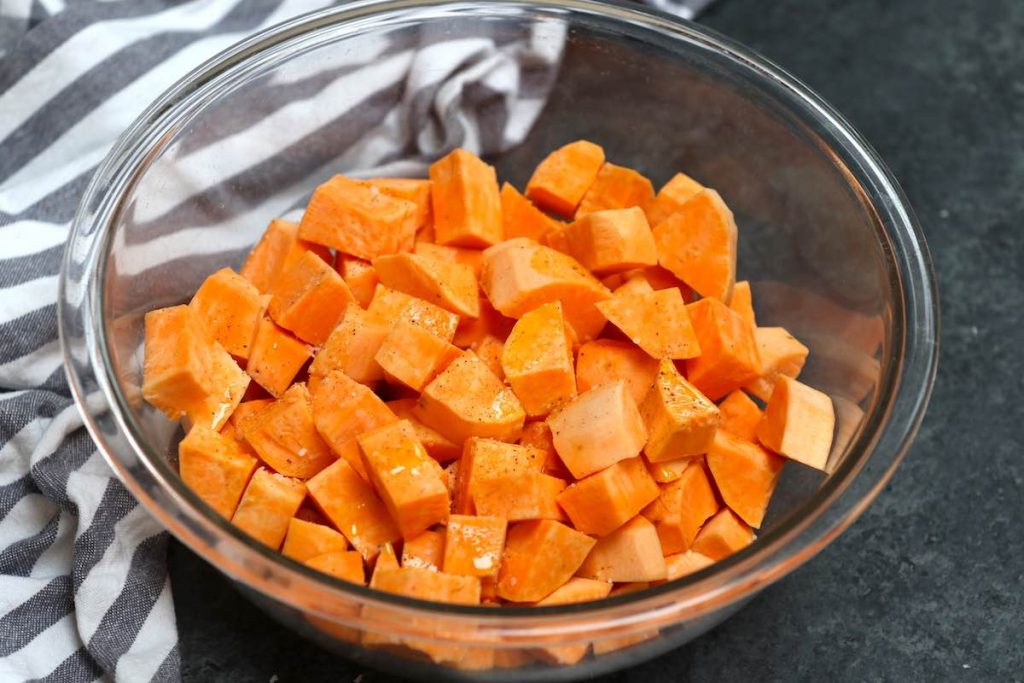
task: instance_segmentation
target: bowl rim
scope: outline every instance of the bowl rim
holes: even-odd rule
[[[73,397],[99,450],[123,483],[160,523],[191,549],[226,574],[287,605],[336,618],[330,598],[339,596],[398,612],[462,618],[484,626],[481,635],[572,635],[594,627],[556,619],[590,614],[620,624],[650,627],[654,610],[674,622],[683,611],[699,614],[735,602],[775,581],[810,559],[851,524],[888,482],[916,434],[929,399],[938,362],[938,291],[924,235],[895,179],[864,139],[818,95],[769,60],[709,29],[650,9],[590,0],[494,0],[485,4],[438,0],[361,0],[299,16],[244,39],[187,74],[152,104],[119,139],[91,180],[74,220],[61,272],[58,317],[65,367]],[[694,574],[641,591],[597,601],[554,607],[460,606],[388,594],[321,574],[266,548],[233,528],[179,482],[159,471],[160,457],[146,450],[127,412],[126,400],[113,373],[100,316],[88,316],[102,311],[102,283],[111,223],[119,202],[170,125],[213,100],[218,88],[256,68],[275,51],[327,29],[351,29],[340,37],[355,35],[366,19],[406,16],[411,12],[458,11],[482,16],[521,9],[628,26],[675,44],[695,45],[719,55],[790,98],[821,130],[816,130],[854,186],[874,213],[896,283],[892,371],[884,374],[875,404],[842,464],[818,490],[748,548]],[[107,408],[143,466],[123,462],[107,429],[95,417]],[[268,581],[259,571],[267,562],[288,580]],[[174,509],[155,499],[151,486],[164,486]],[[221,545],[226,545],[237,558],[225,563]]]

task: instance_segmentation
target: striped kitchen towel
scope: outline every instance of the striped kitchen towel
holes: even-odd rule
[[[56,322],[57,280],[64,242],[81,193],[118,134],[157,96],[188,71],[245,36],[298,14],[334,4],[328,0],[127,0],[0,0],[0,681],[178,680],[180,667],[174,614],[165,563],[167,537],[112,475],[83,428],[63,374]],[[437,36],[419,35],[417,45],[391,47],[411,54],[403,69],[387,72],[398,95],[379,129],[391,155],[364,141],[368,166],[395,156],[428,158],[459,144],[485,153],[507,148],[522,140],[542,106],[559,61],[563,28],[547,23],[522,36],[497,40],[482,25],[479,34],[444,43]],[[416,70],[417,54],[446,49],[448,71],[439,79],[436,70]],[[384,55],[369,56],[364,68],[373,69]],[[216,146],[216,135],[203,143]]]

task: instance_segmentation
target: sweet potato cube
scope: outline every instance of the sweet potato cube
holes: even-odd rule
[[[699,183],[683,173],[678,173],[667,182],[658,192],[653,202],[647,206],[647,215],[651,226],[655,227],[680,210],[683,205],[702,191],[704,187]]]
[[[657,532],[653,524],[642,516],[636,516],[609,534],[599,539],[577,572],[577,576],[609,582],[652,581],[661,580],[666,577],[666,567],[663,553]]]
[[[178,447],[180,475],[185,484],[206,503],[224,518],[230,519],[258,463],[257,459],[246,452],[238,441],[197,424],[186,435]]]
[[[492,438],[503,441],[515,441],[520,434],[525,420],[525,413],[519,400],[478,357],[466,351],[425,387],[413,414],[422,422],[458,444],[473,436]]]
[[[365,571],[361,555],[354,551],[338,551],[321,554],[307,559],[303,562],[309,567],[339,579],[360,585],[365,585]]]
[[[523,238],[518,238],[505,242],[485,252],[481,276],[481,286],[494,308],[505,316],[517,319],[545,303],[560,301],[563,307],[563,313],[580,341],[588,341],[597,336],[604,325],[604,318],[593,304],[610,298],[611,293],[572,257]]]
[[[557,406],[570,400],[577,395],[571,340],[567,332],[561,302],[555,301],[541,306],[522,316],[513,328],[504,345],[501,363],[504,375],[529,416],[544,416]]]
[[[720,429],[746,440],[751,441],[757,441],[756,432],[763,417],[763,413],[756,403],[742,390],[737,390],[730,393],[719,405],[719,409],[721,416]]]
[[[568,253],[588,269],[600,275],[624,271],[645,266],[652,266],[658,264],[658,254],[652,232],[643,211],[638,207],[622,209],[611,209],[592,212],[578,218],[561,232]]]
[[[256,399],[243,401],[234,410],[229,419],[229,424],[233,425],[236,438],[244,441],[244,437],[241,433],[241,426],[248,417],[257,413],[273,403],[275,399],[267,398],[269,399]]]
[[[524,427],[522,434],[519,440],[519,445],[536,449],[544,453],[544,459],[540,471],[557,478],[565,480],[570,479],[572,476],[558,455],[553,442],[553,437],[550,426],[545,421],[529,422]]]
[[[547,232],[560,229],[560,223],[546,214],[535,206],[514,187],[507,182],[502,185],[500,193],[505,239],[524,237],[540,242]]]
[[[487,247],[503,240],[503,231],[500,194],[495,169],[465,149],[457,149],[430,166],[429,173],[433,183],[431,192],[434,217],[435,240],[438,244],[471,247]]]
[[[383,370],[386,377],[393,383],[399,383],[419,392],[457,357],[463,352],[423,327],[405,320],[399,320],[391,329],[375,355],[375,360]]]
[[[412,247],[418,218],[418,208],[413,202],[390,196],[371,184],[338,175],[316,188],[310,200],[299,227],[299,238],[330,247],[347,254],[369,261],[380,255],[393,253]]]
[[[630,394],[638,405],[643,401],[658,372],[659,361],[631,343],[612,340],[599,339],[582,345],[577,352],[576,371],[577,388],[580,393],[621,380],[625,382]]]
[[[308,479],[333,462],[336,457],[327,443],[322,439],[315,426],[311,397],[305,385],[300,383],[293,385],[277,400],[262,410],[239,421],[243,436],[265,463],[281,474],[302,479]]]
[[[373,264],[381,283],[390,288],[433,303],[460,316],[472,318],[479,316],[479,291],[476,276],[470,266],[455,262],[416,254],[404,253],[375,258]]]
[[[344,536],[334,529],[325,525],[302,520],[298,518],[292,518],[289,522],[282,551],[285,556],[300,562],[304,562],[314,557],[330,553],[339,553],[348,550],[349,545]],[[360,557],[360,568],[362,562]]]
[[[636,457],[645,444],[647,435],[638,409],[624,382],[619,382],[601,386],[584,393],[552,414],[547,421],[552,431],[554,446],[561,459],[575,478],[580,479],[622,460]]]
[[[251,352],[245,370],[253,380],[273,396],[278,397],[288,388],[298,373],[310,358],[311,350],[309,346],[296,338],[267,318],[263,318],[259,323]]]
[[[379,279],[371,263],[343,253],[339,251],[335,257],[335,269],[342,277],[358,304],[364,308],[368,306],[373,297]]]
[[[810,350],[782,327],[760,327],[753,330],[761,361],[761,376],[745,385],[745,389],[765,402],[769,401],[778,377],[784,375],[794,379],[799,376]]]
[[[614,288],[613,296],[626,296],[638,294],[650,294],[656,291],[647,279],[635,270],[628,272],[632,273],[623,283]]]
[[[696,572],[714,564],[714,560],[695,551],[690,550],[688,551],[674,554],[666,557],[667,580],[671,581]]]
[[[559,522],[551,520],[540,520],[516,523],[509,528],[497,584],[498,596],[513,602],[536,602],[546,597],[568,581],[583,562],[595,543],[594,539]]]
[[[437,523],[442,523],[447,520],[450,508],[448,489],[439,473],[440,469],[417,440],[412,425],[406,421],[399,421],[363,434],[357,438],[364,460],[364,466],[371,481],[406,540],[410,539]]]
[[[384,194],[394,198],[412,202],[416,207],[413,223],[414,232],[424,229],[432,224],[431,180],[425,179],[394,178],[376,178],[366,181],[371,187],[375,187]]]
[[[549,519],[565,521],[566,517],[557,502],[557,497],[567,486],[566,482],[538,471],[528,471],[518,474],[493,477],[477,482],[473,488],[472,497],[476,513],[480,515],[504,518],[510,522],[537,519]]]
[[[558,501],[577,529],[585,533],[601,536],[609,534],[636,515],[659,496],[660,490],[649,474],[641,458],[631,458],[617,463],[571,485],[560,494]]]
[[[703,350],[693,327],[687,308],[678,289],[667,289],[653,292],[617,296],[596,305],[604,317],[653,358],[687,359],[699,356]]]
[[[614,209],[625,209],[633,207],[645,208],[655,200],[655,193],[651,181],[635,170],[606,162],[601,167],[595,179],[581,201],[576,212],[576,218],[595,212]]]
[[[312,252],[306,252],[280,275],[273,289],[268,311],[275,322],[301,339],[315,345],[323,344],[344,313],[350,302],[354,302],[354,297],[342,278],[333,268]]]
[[[406,420],[412,425],[415,435],[431,457],[441,463],[457,460],[461,455],[463,449],[461,444],[457,444],[443,436],[435,430],[425,425],[414,416],[413,411],[416,404],[416,398],[392,400],[386,403],[388,407],[399,419]]]
[[[703,465],[702,459],[694,459],[690,466],[685,470],[680,478],[666,486],[661,492],[658,499],[643,511],[644,515],[654,523],[665,555],[673,554],[687,550],[692,544],[702,525],[720,509],[712,487],[711,480]]]
[[[482,267],[483,251],[479,249],[441,245],[418,239],[414,246],[413,253],[426,258],[448,262],[457,265],[470,268],[474,277],[477,281]]]
[[[737,229],[732,213],[715,190],[705,189],[686,202],[674,213],[653,229],[659,256],[659,263],[703,296],[726,302],[730,300],[735,280],[737,252]]]
[[[445,533],[438,531],[426,530],[404,541],[402,553],[401,563],[402,567],[416,567],[440,572],[445,554]]]
[[[492,338],[500,340],[505,340],[517,320],[505,316],[496,311],[485,296],[481,295],[479,304],[480,314],[477,318],[470,318],[460,319],[458,328],[451,343],[463,349],[474,349],[485,340]]]
[[[761,363],[753,329],[740,316],[716,299],[705,298],[686,306],[701,349],[700,357],[687,359],[686,366],[688,380],[710,400],[716,401],[761,375]]]
[[[285,537],[290,521],[298,510],[306,495],[306,488],[302,481],[260,468],[254,472],[231,519],[232,523],[247,534],[274,550],[279,549]]]
[[[393,325],[393,321],[386,321],[375,314],[364,310],[358,306],[353,305],[347,307],[341,321],[334,329],[316,355],[309,369],[310,375],[322,378],[336,370],[341,371],[354,380],[363,384],[370,385],[384,378],[384,372],[375,357]]]
[[[544,453],[536,449],[483,438],[470,438],[465,443],[459,466],[453,501],[455,512],[461,514],[472,514],[475,510],[474,501],[476,492],[481,483],[493,478],[520,475],[530,471],[540,471],[544,461]]]
[[[211,336],[235,357],[247,359],[250,353],[256,330],[265,308],[264,300],[259,291],[253,284],[229,268],[224,268],[207,277],[188,305],[195,311],[197,318]]]
[[[760,528],[771,497],[781,475],[785,459],[768,451],[759,445],[732,435],[723,431],[716,436],[706,456],[706,461],[724,503],[751,527]]]
[[[472,353],[482,360],[488,368],[500,380],[505,381],[506,377],[502,363],[505,345],[501,339],[489,335],[473,347]]]
[[[337,529],[342,532],[355,549],[368,561],[376,557],[382,545],[397,541],[402,535],[385,506],[372,487],[344,459],[339,459],[307,482],[309,494],[317,506]]]
[[[639,408],[649,437],[644,451],[648,460],[653,463],[677,459],[681,457],[701,455],[707,451],[718,428],[720,417],[718,408],[685,379],[680,374],[671,360],[662,359],[656,380]]]
[[[436,305],[379,284],[367,312],[393,324],[401,319],[422,326],[446,341],[452,341],[459,323],[459,316]]]
[[[309,250],[328,262],[330,256],[329,250],[322,246],[299,239],[299,224],[281,219],[273,219],[261,239],[253,248],[240,271],[241,275],[257,287],[261,293],[269,293],[273,288],[279,275],[290,267],[292,263]]]
[[[760,442],[774,452],[820,470],[824,470],[829,456],[835,424],[835,413],[833,404],[829,396],[792,378],[782,375],[778,380],[765,410],[764,418],[757,430],[757,436]]]
[[[525,194],[535,204],[541,208],[567,218],[573,216],[578,206],[588,190],[594,182],[605,160],[605,154],[600,146],[584,140],[580,140],[568,144],[552,152],[537,167],[527,184]]]
[[[693,463],[694,458],[689,456],[654,463],[648,462],[648,470],[652,477],[657,483],[662,484],[670,483],[678,480],[689,466]]]
[[[378,575],[386,571],[400,568],[399,560],[391,542],[381,545],[380,550],[374,561],[369,585],[373,588],[377,588],[377,579]]]
[[[726,507],[721,510],[704,524],[691,546],[691,550],[706,556],[716,561],[741,550],[752,543],[755,537],[751,528],[731,510]]]
[[[731,298],[729,302],[729,307],[756,329],[756,319],[753,307],[752,293],[749,281],[737,281],[734,286]]]
[[[606,581],[601,581],[577,576],[572,578],[543,599],[534,604],[539,607],[544,607],[600,600],[609,596],[613,585]],[[555,664],[564,665],[575,664],[583,658],[589,648],[590,644],[585,642],[565,645],[538,648],[536,652],[545,660]]]
[[[334,452],[352,466],[359,475],[367,478],[356,438],[363,433],[398,422],[397,418],[373,391],[339,371],[334,371],[324,377],[313,393],[312,407],[314,423],[321,436]]]
[[[449,574],[472,576],[495,579],[499,570],[506,537],[507,521],[499,517],[457,515],[452,514],[447,525],[444,546],[443,571]]]

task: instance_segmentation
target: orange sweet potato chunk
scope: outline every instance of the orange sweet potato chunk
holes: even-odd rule
[[[315,427],[323,439],[337,455],[350,464],[360,476],[367,477],[356,438],[361,434],[397,422],[397,418],[373,391],[339,371],[333,371],[320,382],[313,393],[312,409]]]
[[[567,331],[561,303],[557,301],[542,305],[521,317],[513,328],[504,345],[501,361],[504,376],[521,402],[528,416],[534,417],[546,415],[557,406],[574,398],[577,394],[572,352],[572,343]]]
[[[647,436],[640,413],[624,382],[620,381],[598,387],[580,395],[551,415],[547,420],[552,432],[555,449],[563,462],[575,478],[580,479],[622,460],[636,457],[645,444]]]
[[[444,523],[448,518],[450,503],[447,485],[442,479],[440,467],[429,456],[416,438],[412,425],[406,421],[399,421],[363,434],[357,438],[369,479],[380,496],[405,539],[410,539],[437,523]]]
[[[832,443],[835,425],[835,410],[831,399],[826,394],[782,374],[777,382],[765,410],[764,418],[757,430],[757,436],[760,442],[774,452],[820,470],[825,470]]]
[[[309,368],[310,375],[322,378],[334,371],[341,371],[354,380],[363,384],[370,385],[384,378],[384,371],[375,358],[394,323],[390,322],[369,311],[365,311],[358,306],[352,305],[347,307],[343,317],[319,350]]]
[[[240,421],[240,426],[243,436],[265,463],[281,474],[302,479],[308,479],[333,462],[336,457],[329,446],[320,436],[315,426],[310,395],[304,383],[293,384],[277,401]]]
[[[459,325],[459,316],[434,304],[379,284],[367,311],[392,325],[401,319],[422,326],[446,341],[452,341]]]
[[[338,251],[335,257],[335,269],[342,277],[358,304],[364,308],[368,306],[373,297],[379,279],[371,263],[348,255]]]
[[[338,551],[321,554],[307,559],[303,562],[309,567],[339,579],[360,585],[366,585],[365,572],[362,558],[358,552],[352,551]]]
[[[269,293],[273,288],[279,275],[305,253],[311,251],[326,261],[330,258],[329,250],[322,246],[299,239],[299,224],[281,219],[273,219],[261,239],[253,248],[240,271],[241,275],[253,284],[261,293]]]
[[[459,458],[462,453],[462,445],[454,442],[441,435],[435,430],[425,425],[414,416],[413,411],[416,404],[416,398],[390,400],[386,404],[397,418],[408,421],[412,425],[415,435],[431,457],[441,463],[446,463]]]
[[[550,426],[544,421],[526,423],[519,441],[519,445],[536,449],[544,454],[543,464],[540,469],[543,473],[565,480],[573,477],[559,457],[553,443],[553,437]]]
[[[507,532],[507,520],[499,517],[460,515],[452,514],[447,524],[444,544],[443,571],[449,574],[495,579],[498,575]]]
[[[466,440],[459,466],[453,499],[453,509],[458,514],[473,514],[475,510],[474,500],[477,489],[482,483],[490,479],[507,476],[514,477],[530,471],[540,471],[544,463],[544,452],[529,447],[501,442],[497,440],[473,437]]]
[[[264,300],[257,288],[247,280],[229,268],[223,268],[208,277],[194,295],[189,305],[195,312],[198,319],[210,335],[235,357],[248,359],[257,327],[265,308]]]
[[[730,300],[735,280],[737,252],[737,229],[732,213],[714,190],[706,189],[687,201],[675,213],[653,228],[661,265],[670,271],[703,296],[726,302]]]
[[[399,560],[397,556],[393,545],[390,541],[381,545],[379,552],[373,562],[373,570],[369,584],[372,588],[378,588],[378,576],[383,573],[392,570],[400,568]]]
[[[381,283],[386,286],[414,297],[431,302],[463,317],[473,318],[479,316],[479,290],[475,274],[470,266],[455,262],[416,254],[405,253],[374,258],[373,264]]]
[[[754,534],[751,528],[731,510],[725,507],[704,524],[693,543],[691,550],[717,561],[741,550],[754,541]]]
[[[464,352],[424,388],[413,413],[419,420],[454,442],[460,443],[473,436],[492,438],[503,441],[514,441],[520,436],[525,419],[525,411],[513,392],[472,352]]]
[[[568,144],[552,152],[537,167],[527,184],[525,194],[535,204],[541,208],[567,218],[572,217],[581,201],[594,182],[605,160],[604,150],[599,146],[583,139]]]
[[[502,360],[504,353],[504,343],[498,337],[488,336],[473,347],[472,352],[483,361],[491,372],[502,381],[506,380],[504,369],[502,365]]]
[[[654,463],[705,453],[713,440],[720,421],[719,409],[680,374],[671,360],[663,359],[655,382],[640,406],[640,410],[648,435],[644,451],[649,462]]]
[[[282,550],[282,554],[299,562],[305,562],[312,558],[329,553],[340,553],[348,550],[349,545],[344,536],[334,529],[325,525],[302,520],[298,518],[292,518],[289,522]]]
[[[518,237],[525,237],[539,242],[548,231],[558,230],[562,227],[558,221],[550,217],[535,206],[514,187],[507,182],[502,185],[500,193],[505,239],[510,239]]]
[[[392,178],[376,178],[366,181],[368,185],[391,197],[411,202],[416,206],[413,223],[414,227],[414,233],[432,225],[431,181],[426,179]],[[407,243],[402,245],[407,248],[411,245]]]
[[[701,350],[700,356],[686,360],[687,376],[690,382],[712,401],[716,401],[761,375],[761,362],[753,330],[745,320],[717,299],[705,298],[686,306]]]
[[[781,475],[785,459],[768,451],[759,445],[742,439],[723,431],[717,434],[706,456],[706,461],[723,500],[743,521],[753,528],[759,528],[764,518],[769,502]]]
[[[595,543],[594,539],[559,522],[551,520],[540,520],[516,523],[509,528],[497,584],[498,596],[513,602],[536,602],[546,597],[568,581],[583,562]]]
[[[660,495],[660,490],[649,474],[641,458],[631,458],[619,462],[571,485],[559,496],[558,501],[579,531],[599,536],[607,535],[638,514]]]
[[[180,475],[185,484],[206,503],[223,517],[230,519],[258,463],[257,459],[247,453],[239,442],[201,425],[195,425],[178,445]]]
[[[699,356],[703,350],[696,335],[685,303],[678,289],[666,289],[653,292],[616,296],[606,301],[597,303],[597,307],[607,320],[618,328],[653,358],[687,359]]]
[[[273,396],[277,397],[284,393],[311,355],[310,347],[296,338],[267,318],[263,318],[259,323],[251,352],[245,369],[253,380]]]
[[[403,544],[401,563],[402,567],[415,567],[440,571],[442,566],[445,553],[445,533],[438,531],[426,530],[406,540]]]
[[[783,375],[796,379],[802,369],[810,350],[782,327],[758,327],[753,331],[760,355],[762,375],[743,387],[760,399],[767,402],[770,398],[778,377]]]
[[[453,339],[452,343],[463,349],[474,349],[486,340],[493,338],[499,340],[505,340],[517,320],[507,317],[496,311],[485,296],[481,296],[479,304],[480,314],[477,318],[469,318],[461,319]]]
[[[733,289],[732,296],[729,302],[729,307],[756,329],[756,319],[753,307],[752,293],[749,281],[744,280],[736,282]]]
[[[286,535],[289,524],[305,498],[306,488],[302,481],[271,472],[262,468],[256,470],[249,482],[235,511],[231,521],[235,526],[262,543],[275,550],[279,549]]]
[[[638,405],[643,401],[658,372],[659,361],[631,343],[613,340],[599,339],[582,345],[577,352],[576,367],[577,388],[580,393],[620,380],[624,381],[630,394]]]
[[[523,238],[517,238],[503,243],[486,251],[481,276],[481,286],[494,308],[506,316],[517,319],[542,304],[557,301],[563,304],[563,313],[580,341],[587,341],[597,336],[604,325],[604,318],[593,304],[609,298],[612,294],[572,257]]]
[[[413,253],[423,257],[444,261],[470,268],[475,278],[479,278],[480,271],[482,267],[483,251],[478,249],[440,245],[418,239],[414,246]]]
[[[323,344],[354,298],[341,276],[327,263],[311,252],[307,252],[280,275],[273,289],[268,311],[278,325],[293,332],[297,337],[315,345]]]
[[[537,519],[550,519],[565,521],[566,517],[557,502],[557,497],[567,486],[565,481],[538,471],[527,471],[519,474],[493,477],[477,482],[473,490],[472,497],[476,514],[504,518],[510,522]]]
[[[681,209],[684,204],[705,189],[702,185],[683,173],[678,173],[667,182],[659,191],[653,202],[647,206],[646,211],[651,226],[656,227]]]
[[[564,242],[566,252],[595,274],[604,275],[658,264],[658,253],[652,232],[643,211],[638,207],[620,209],[610,209],[588,213],[578,218],[560,233]]]
[[[413,202],[390,196],[368,183],[337,175],[317,188],[312,195],[299,227],[299,238],[330,247],[342,252],[370,262],[378,256],[411,248],[416,230],[418,208]]]
[[[606,162],[601,167],[594,181],[582,199],[576,212],[577,218],[590,213],[612,209],[624,209],[634,207],[643,209],[656,199],[651,181],[635,170]]]
[[[420,391],[462,353],[461,350],[423,327],[401,319],[392,327],[374,357],[389,381],[406,386],[416,391]]]
[[[711,479],[704,466],[703,459],[697,457],[683,473],[681,477],[664,488],[655,502],[643,511],[645,516],[654,523],[665,555],[682,552],[690,548],[702,525],[718,511],[720,507],[711,483]]]
[[[720,429],[724,430],[743,439],[750,441],[756,441],[756,431],[763,417],[763,413],[756,403],[742,390],[737,390],[730,393],[719,405],[721,417]]]
[[[688,456],[659,462],[655,463],[647,462],[649,472],[654,480],[660,484],[667,484],[678,480],[692,463],[695,458]]]
[[[383,545],[397,541],[402,535],[383,503],[374,490],[345,460],[339,459],[307,482],[308,491],[315,504],[338,530],[342,533],[367,562],[376,557]]]
[[[438,244],[471,247],[487,247],[503,240],[502,208],[495,169],[465,149],[457,149],[431,165],[429,172],[432,182],[432,199],[435,240]]]
[[[666,564],[657,532],[653,524],[642,516],[636,516],[609,534],[599,539],[577,572],[577,576],[609,582],[655,581],[665,579],[666,575]]]
[[[714,560],[711,558],[691,550],[685,552],[677,553],[666,557],[667,576],[667,580],[672,581],[694,573],[714,564]]]

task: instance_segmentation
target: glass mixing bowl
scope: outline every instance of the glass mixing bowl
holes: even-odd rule
[[[876,155],[839,115],[795,79],[745,48],[698,26],[635,8],[578,0],[463,2],[397,1],[353,3],[296,19],[256,35],[200,67],[157,100],[119,140],[86,190],[69,242],[61,285],[61,330],[70,383],[93,438],[129,491],[177,538],[228,576],[278,620],[355,660],[408,675],[492,680],[581,679],[648,658],[692,639],[726,618],[763,588],[808,560],[847,527],[882,489],[906,451],[923,414],[935,373],[938,316],[935,286],[924,238],[899,187]],[[680,169],[721,192],[740,225],[740,276],[750,280],[761,324],[785,326],[811,348],[802,380],[829,393],[837,406],[837,435],[827,474],[790,464],[757,541],[742,552],[686,578],[601,601],[547,609],[462,607],[381,594],[312,571],[244,537],[183,486],[174,468],[180,430],[140,399],[143,313],[188,300],[205,275],[224,265],[238,266],[271,217],[298,206],[316,184],[337,172],[360,173],[368,160],[398,164],[444,152],[444,137],[388,147],[388,112],[403,103],[403,88],[372,83],[360,65],[381,64],[401,50],[412,50],[421,69],[452,74],[444,52],[425,45],[472,35],[504,50],[521,41],[516,86],[536,88],[515,110],[537,118],[521,135],[485,151],[502,176],[521,187],[536,163],[551,149],[579,137],[599,142],[616,163],[640,169],[659,185]],[[482,112],[494,94],[478,90],[465,96]],[[419,111],[431,125],[439,124],[429,102]]]

